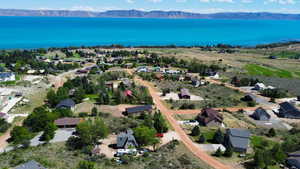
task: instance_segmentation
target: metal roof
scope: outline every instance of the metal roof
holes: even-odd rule
[[[56,107],[56,108],[60,108],[65,107],[70,108],[75,106],[75,102],[71,99],[67,99],[60,101],[60,102]]]
[[[14,168],[17,169],[46,169],[46,168],[42,166],[42,165],[37,162],[33,160],[32,160],[30,161],[29,161],[23,164],[19,165],[16,167]]]
[[[124,110],[128,113],[136,113],[146,111],[152,110],[152,105],[146,105],[142,106],[139,106],[135,107],[127,108]]]

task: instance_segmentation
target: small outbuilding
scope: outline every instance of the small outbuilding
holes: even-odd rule
[[[261,108],[257,108],[253,114],[251,116],[253,119],[262,121],[266,121],[270,120],[271,116],[268,114],[266,110],[260,107]]]

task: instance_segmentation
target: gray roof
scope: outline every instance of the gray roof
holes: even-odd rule
[[[186,88],[182,88],[180,91],[181,96],[190,96],[189,90]]]
[[[282,102],[284,103],[280,103],[280,113],[285,117],[291,117],[300,118],[300,112],[295,106],[288,102]]]
[[[67,99],[60,101],[60,103],[55,107],[58,108],[70,108],[75,106],[75,102],[71,99]]]
[[[300,157],[300,151],[296,151],[296,152],[289,153],[288,156],[291,157]]]
[[[232,128],[227,130],[227,134],[229,135],[229,140],[231,144],[234,148],[238,148],[247,149],[249,144],[250,132],[249,130],[241,129]]]
[[[12,72],[0,72],[0,78],[7,78],[15,74]]]
[[[250,116],[257,120],[265,120],[265,121],[270,119],[271,116],[269,115],[265,109],[261,108],[257,108],[253,114]]]
[[[138,145],[138,143],[136,141],[134,136],[133,135],[133,131],[130,129],[129,129],[125,132],[121,132],[117,137],[117,146],[118,148],[122,148],[127,144],[125,143],[129,142],[131,143],[137,147]]]
[[[128,113],[137,113],[141,112],[148,111],[152,110],[152,105],[145,105],[143,106],[139,106],[128,108],[127,108],[124,110]]]
[[[30,161],[29,161],[23,164],[19,165],[16,167],[14,168],[17,169],[46,169],[46,168],[42,166],[42,165],[37,162],[33,160],[32,160]]]

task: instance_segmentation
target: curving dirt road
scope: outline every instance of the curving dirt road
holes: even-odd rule
[[[232,167],[226,165],[220,162],[202,150],[197,146],[195,144],[184,131],[173,116],[174,115],[174,111],[168,109],[163,103],[160,99],[160,98],[154,86],[149,82],[148,82],[136,77],[134,80],[144,86],[148,87],[150,93],[157,108],[161,111],[172,126],[176,133],[180,136],[181,140],[190,151],[203,161],[212,167],[216,169],[231,169]]]

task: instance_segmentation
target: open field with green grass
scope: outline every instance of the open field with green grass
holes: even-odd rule
[[[274,68],[272,68],[264,66],[253,64],[247,64],[245,67],[245,68],[249,74],[250,75],[257,76],[255,75],[267,76],[274,77],[287,78],[300,77],[296,73],[294,74],[290,71]]]

